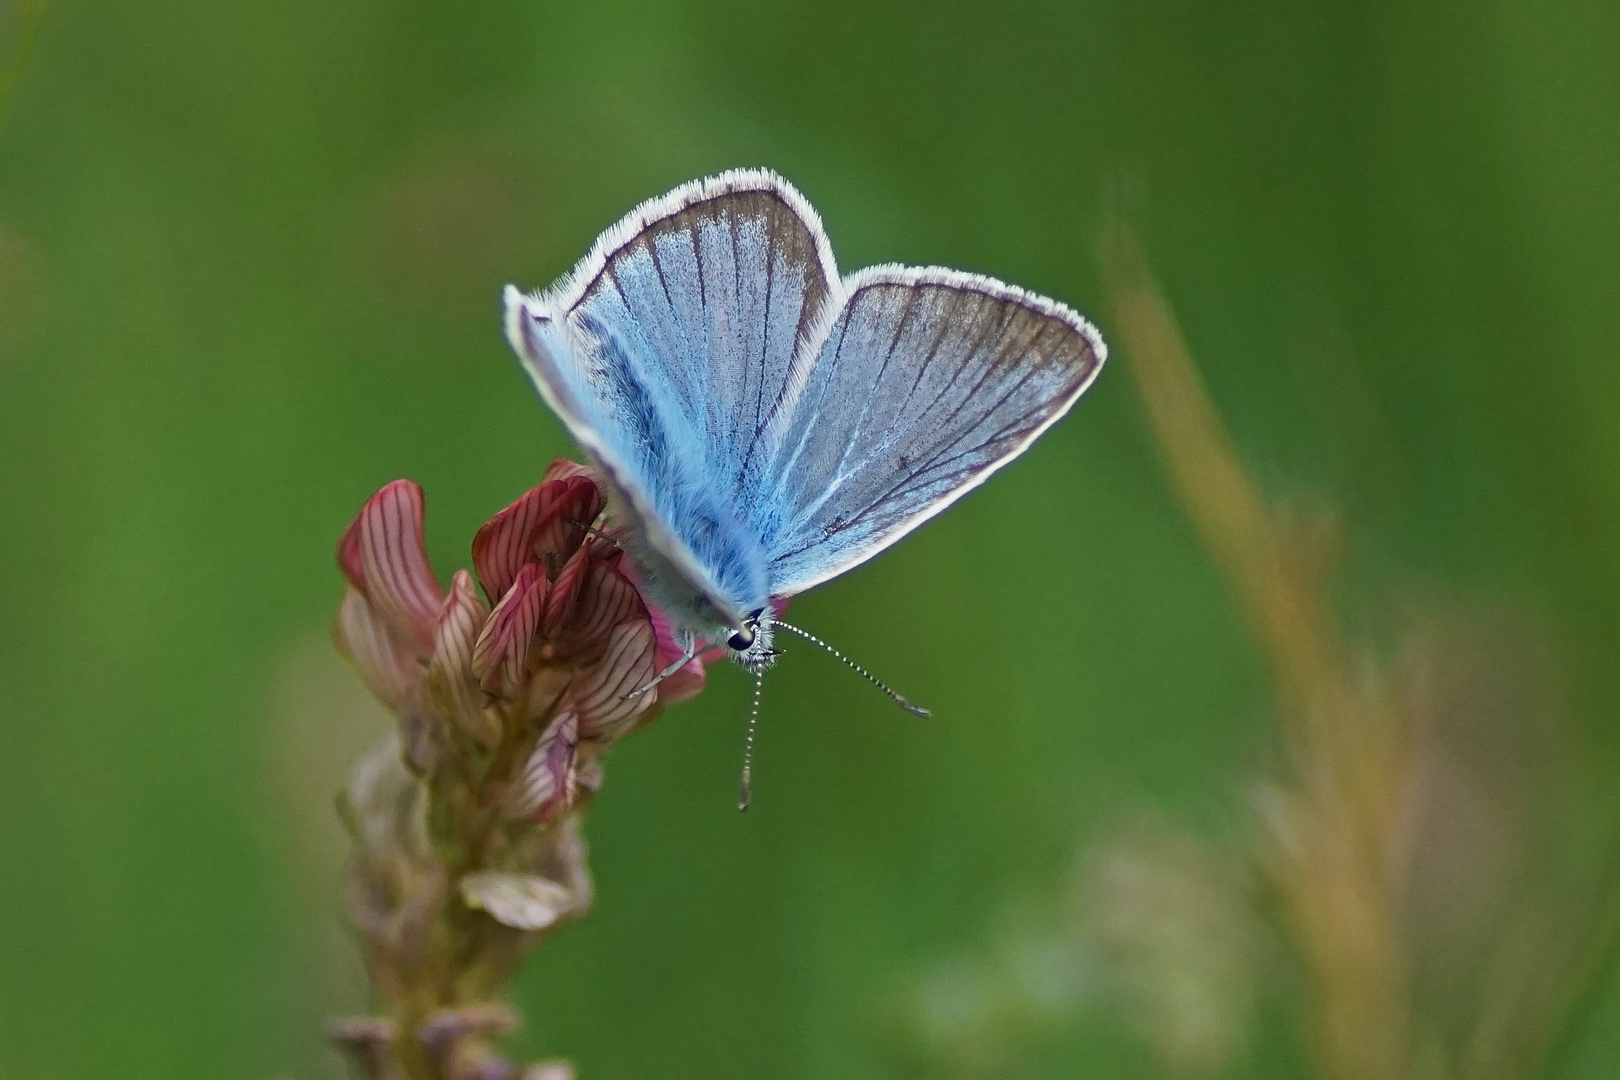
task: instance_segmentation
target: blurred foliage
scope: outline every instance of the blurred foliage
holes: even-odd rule
[[[1581,821],[1564,733],[1559,672],[1535,627],[1500,610],[1436,616],[1410,607],[1397,655],[1387,659],[1348,640],[1327,593],[1338,545],[1332,520],[1291,507],[1269,507],[1239,459],[1208,400],[1178,329],[1130,233],[1121,226],[1106,244],[1111,307],[1153,428],[1195,526],[1231,580],[1277,687],[1278,761],[1252,793],[1257,829],[1252,860],[1258,889],[1220,888],[1220,857],[1145,849],[1144,867],[1190,868],[1165,882],[1136,870],[1130,887],[1093,898],[1106,943],[1152,949],[1147,963],[1126,953],[1118,967],[1127,974],[1148,970],[1153,987],[1192,983],[1231,1014],[1226,1029],[1238,1029],[1246,996],[1243,894],[1252,893],[1257,916],[1269,915],[1303,994],[1304,1030],[1316,1073],[1332,1080],[1451,1077],[1467,1080],[1537,1076],[1558,1053],[1610,965],[1620,925],[1620,831],[1599,816]],[[1185,1017],[1212,1010],[1185,1006],[1186,991],[1133,1006],[1151,1019],[1167,1063],[1203,1073],[1226,1056],[1186,1054]],[[1129,845],[1110,861],[1130,864]],[[1109,929],[1124,916],[1128,933]]]
[[[1107,319],[1095,253],[1110,211],[1134,223],[1240,455],[1272,500],[1315,492],[1343,521],[1335,599],[1352,636],[1394,657],[1412,598],[1522,610],[1562,687],[1559,836],[1596,867],[1620,748],[1620,364],[1619,8],[1602,2],[1145,3],[425,3],[63,0],[0,5],[0,64],[23,58],[0,128],[0,551],[10,581],[1,607],[0,1074],[24,1076],[337,1076],[319,1019],[363,1007],[335,920],[337,847],[325,800],[380,720],[320,640],[342,591],[331,546],[364,497],[396,475],[423,483],[435,564],[466,565],[461,540],[569,447],[506,353],[495,317],[501,284],[545,285],[633,202],[724,166],[767,163],[795,180],[823,212],[842,263],[937,262],[1003,276]],[[600,902],[591,919],[550,944],[519,985],[528,1052],[574,1056],[586,1078],[940,1076],[905,1016],[919,984],[965,955],[1040,1006],[997,1069],[1023,1077],[1159,1076],[1162,1060],[1115,1011],[1080,1007],[1095,975],[1040,960],[1076,858],[1146,802],[1201,836],[1241,844],[1249,812],[1234,795],[1276,745],[1271,668],[1179,505],[1124,367],[1115,366],[1077,411],[1004,475],[876,563],[796,603],[794,616],[936,711],[919,724],[814,653],[795,649],[767,683],[754,811],[740,819],[732,805],[748,687],[732,676],[617,751],[590,834]],[[1314,1052],[1297,1034],[1303,1003],[1261,998],[1229,1076],[1299,1076]],[[1557,1077],[1608,1077],[1620,1052],[1620,987],[1599,980],[1552,1063]],[[1471,962],[1468,936],[1436,943],[1428,970],[1443,990]]]

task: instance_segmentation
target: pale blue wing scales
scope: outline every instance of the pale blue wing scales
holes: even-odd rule
[[[760,475],[751,465],[761,454],[774,409],[783,398],[798,343],[820,319],[832,291],[830,254],[817,222],[805,220],[782,192],[775,189],[735,190],[695,203],[650,224],[616,250],[598,273],[578,283],[579,298],[569,306],[568,320],[590,337],[618,334],[627,350],[663,377],[662,391],[672,398],[704,452],[703,471],[713,481],[729,480],[734,487],[723,492],[735,501],[747,501],[746,487]]]
[[[571,275],[542,295],[508,300],[508,334],[546,399],[610,477],[633,513],[632,530],[653,548],[645,562],[663,565],[671,587],[661,599],[678,609],[692,598],[667,595],[682,590],[717,607],[727,625],[763,604],[768,595],[763,549],[739,508],[750,504],[783,425],[772,420],[804,378],[795,365],[797,348],[836,309],[839,284],[829,245],[813,210],[784,180],[764,171],[736,171],[683,187],[641,207],[607,232]]]
[[[1088,322],[1067,307],[986,278],[946,270],[876,267],[852,276],[845,305],[834,320],[784,430],[766,489],[752,516],[766,544],[772,594],[791,595],[848,570],[891,544],[965,494],[1018,454],[1067,411],[1094,379],[1107,354],[1100,336]]]

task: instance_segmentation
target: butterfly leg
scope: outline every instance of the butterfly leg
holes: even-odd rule
[[[653,689],[665,679],[676,673],[693,660],[699,650],[700,644],[696,636],[687,631],[682,631],[686,639],[684,654],[661,672],[652,680],[640,688],[623,696],[623,700],[637,698]]]
[[[593,524],[570,518],[567,523],[584,530],[586,537],[592,539],[599,539],[618,547],[623,548],[623,530],[600,528]]]

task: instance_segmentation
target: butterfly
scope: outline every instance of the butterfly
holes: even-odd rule
[[[884,550],[980,484],[1065,414],[1098,376],[1107,347],[1093,324],[1063,304],[977,274],[885,264],[841,275],[818,214],[792,185],[771,171],[747,168],[693,181],[638,206],[604,233],[574,269],[549,288],[528,295],[509,285],[504,295],[506,334],[537,389],[605,478],[610,510],[646,594],[669,618],[687,652],[676,671],[703,646],[723,646],[742,666],[758,674],[773,663],[772,629],[785,627],[773,605],[842,574]]]

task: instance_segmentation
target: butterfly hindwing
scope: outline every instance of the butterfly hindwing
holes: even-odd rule
[[[776,522],[767,545],[773,594],[791,595],[837,575],[882,550],[976,486],[1063,415],[1091,382],[1106,356],[1100,335],[1075,311],[991,279],[945,270],[885,266],[861,271],[847,280],[847,298],[827,334],[784,431],[770,481],[777,501],[766,514]]]

